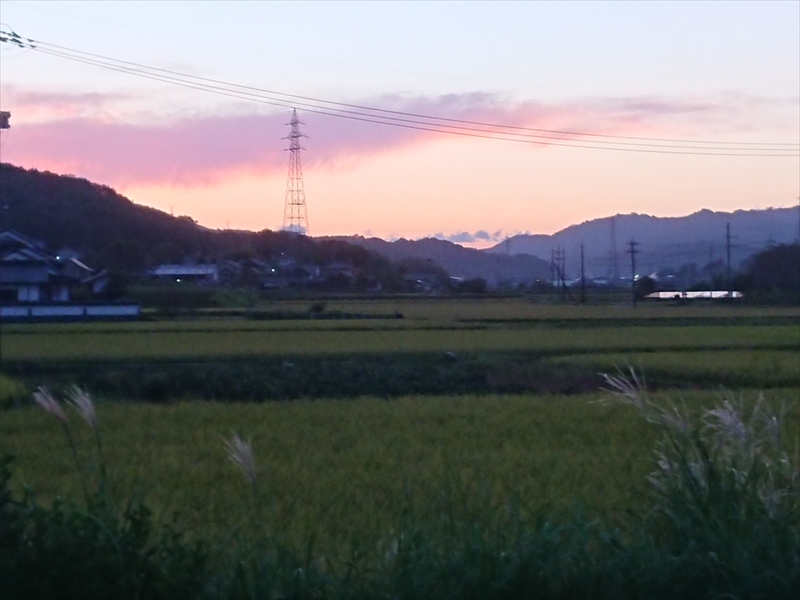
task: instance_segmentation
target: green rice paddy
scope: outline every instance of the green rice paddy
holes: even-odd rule
[[[513,504],[524,515],[551,514],[566,517],[576,511],[614,524],[651,505],[652,491],[646,480],[653,467],[657,433],[634,409],[597,403],[607,392],[597,389],[577,394],[441,395],[258,403],[175,401],[160,405],[95,397],[111,493],[121,503],[141,495],[164,521],[174,513],[192,537],[217,539],[235,530],[245,537],[258,534],[248,525],[257,510],[260,524],[280,530],[300,546],[313,536],[316,551],[328,556],[350,552],[355,538],[377,543],[411,513],[424,520],[454,504],[477,520]],[[491,362],[515,361],[575,373],[613,372],[631,365],[658,383],[657,400],[680,400],[692,411],[719,401],[725,391],[752,404],[761,393],[771,407],[789,407],[784,436],[800,449],[800,315],[796,309],[746,309],[731,307],[646,307],[640,308],[538,306],[520,301],[416,301],[330,302],[327,308],[357,312],[403,312],[404,319],[275,321],[221,318],[125,323],[4,325],[0,331],[0,396],[33,389],[37,381],[16,377],[21,365],[74,364],[103,369],[133,361],[203,360],[209,363],[239,360],[376,356],[391,358],[422,353],[470,354]],[[81,500],[80,478],[59,423],[33,404],[0,412],[0,454],[15,454],[13,489],[33,489],[44,502],[59,497]],[[74,412],[69,414],[83,478],[91,483],[99,478],[99,458],[92,433]],[[254,489],[228,457],[224,443],[234,432],[252,442],[258,474]]]

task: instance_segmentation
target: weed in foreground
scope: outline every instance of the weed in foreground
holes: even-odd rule
[[[265,534],[256,540],[235,535],[203,545],[191,544],[168,525],[156,532],[148,510],[141,503],[117,510],[98,489],[83,508],[57,501],[51,508],[41,508],[28,493],[18,502],[9,492],[7,462],[0,473],[0,585],[14,597],[151,598],[358,598],[527,599],[796,598],[800,590],[800,499],[797,453],[788,451],[783,413],[773,414],[761,398],[751,405],[728,394],[716,407],[697,413],[680,404],[654,402],[640,376],[605,376],[612,395],[604,401],[633,406],[663,434],[653,453],[651,508],[617,527],[579,515],[557,522],[544,513],[527,517],[510,502],[500,506],[482,500],[483,494],[451,485],[397,515],[394,526],[372,539],[353,531],[341,556],[319,556],[312,531],[303,545],[291,542],[260,522],[270,512],[258,509],[269,500],[256,493],[258,477],[252,444],[235,434],[224,442],[229,458],[252,486],[254,509],[245,522]],[[88,394],[73,390],[72,403],[90,427],[98,426]],[[65,412],[52,396],[42,395],[40,404],[69,430]],[[98,451],[102,453],[99,433],[95,428]]]
[[[6,455],[0,464],[0,588],[6,598],[43,600],[61,598],[103,599],[190,599],[200,598],[205,588],[207,553],[202,543],[189,544],[170,523],[157,530],[154,525],[151,511],[140,501],[118,508],[110,499],[95,408],[87,392],[75,387],[69,391],[67,400],[94,431],[101,464],[100,477],[95,490],[90,492],[83,474],[67,416],[60,402],[44,387],[34,393],[34,401],[62,425],[67,436],[84,493],[85,506],[57,498],[50,507],[41,506],[29,490],[17,501],[10,491],[12,457]]]
[[[760,396],[752,407],[729,393],[716,407],[697,414],[681,404],[655,402],[648,393],[643,378],[632,371],[629,376],[605,376],[611,395],[604,402],[633,406],[663,434],[653,453],[654,470],[650,476],[652,507],[618,528],[577,515],[566,521],[553,521],[544,513],[527,519],[510,504],[500,509],[502,517],[490,518],[499,508],[487,504],[481,516],[465,500],[461,489],[398,517],[396,526],[372,547],[352,544],[350,557],[343,562],[311,557],[301,551],[244,549],[247,559],[218,591],[225,597],[259,597],[268,589],[281,597],[509,599],[520,598],[603,598],[626,599],[717,598],[790,599],[800,594],[800,496],[797,455],[791,455],[782,436],[784,410],[774,415]]]

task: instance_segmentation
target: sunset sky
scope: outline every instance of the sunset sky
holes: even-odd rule
[[[306,135],[302,157],[310,231],[313,236],[351,234],[414,238],[436,235],[480,247],[520,232],[551,233],[575,223],[620,213],[680,216],[705,208],[722,211],[798,205],[800,184],[800,2],[178,2],[18,2],[0,1],[1,29],[41,43],[33,51],[3,43],[0,66],[0,108],[12,113],[10,130],[2,132],[2,162],[77,176],[110,186],[137,203],[191,217],[207,227],[257,230],[281,228],[288,161],[286,134],[292,106],[296,106]],[[444,134],[363,122],[312,112],[319,100],[453,119],[528,128],[514,131],[559,138],[496,139]],[[204,89],[190,89],[74,61],[52,54],[79,51],[173,73],[205,78]],[[281,99],[277,106],[207,91],[211,80],[317,99]]]

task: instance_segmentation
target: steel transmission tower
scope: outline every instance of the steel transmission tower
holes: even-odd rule
[[[308,234],[308,224],[300,152],[300,138],[306,136],[300,133],[299,127],[301,123],[298,118],[296,109],[293,109],[292,116],[290,123],[291,129],[290,134],[282,139],[288,139],[290,144],[288,149],[290,153],[283,222],[283,230],[304,234]]]

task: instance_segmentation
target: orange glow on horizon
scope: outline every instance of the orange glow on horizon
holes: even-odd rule
[[[304,177],[311,234],[315,236],[369,234],[379,237],[418,238],[440,232],[468,231],[554,233],[570,225],[615,214],[636,212],[671,217],[682,216],[704,208],[721,211],[796,205],[796,166],[794,158],[777,160],[695,156],[639,155],[558,148],[518,148],[498,142],[449,140],[437,140],[389,153],[383,153],[343,166],[305,168]],[[256,230],[281,228],[286,177],[283,173],[258,174],[238,171],[221,183],[195,186],[128,186],[120,191],[135,202],[179,215],[187,214],[206,227]]]

